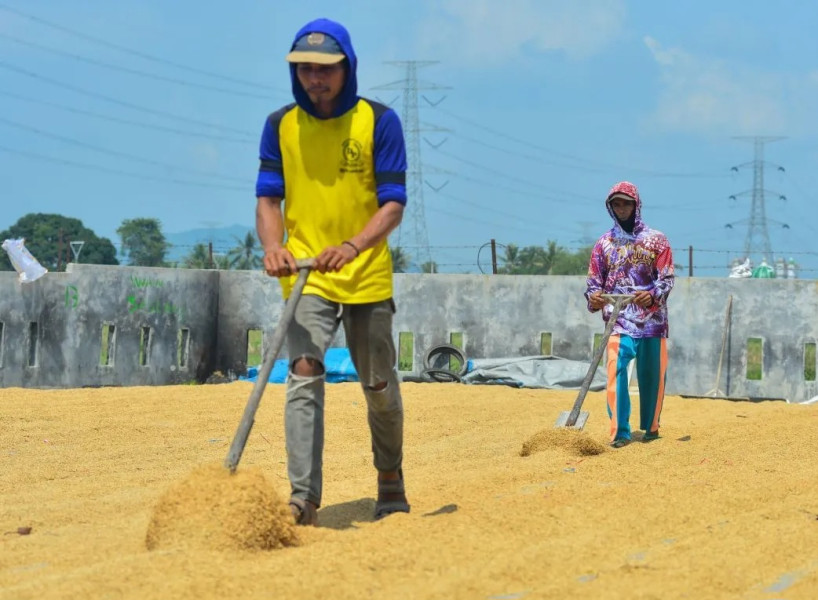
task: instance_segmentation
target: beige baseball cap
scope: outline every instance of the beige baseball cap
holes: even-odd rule
[[[346,57],[337,41],[330,36],[320,32],[314,32],[305,35],[298,39],[293,46],[291,52],[287,54],[286,60],[291,63],[335,64],[342,61]]]

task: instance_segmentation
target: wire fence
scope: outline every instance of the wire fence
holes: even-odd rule
[[[506,265],[507,249],[513,245],[519,250],[526,246],[512,242],[499,242],[492,240],[479,245],[452,245],[421,247],[417,246],[399,246],[409,264],[408,271],[427,271],[443,273],[478,273],[489,274],[501,272]],[[717,249],[688,246],[673,248],[677,276],[727,277],[732,266],[744,260],[744,249]],[[818,279],[818,256],[818,252],[788,250],[784,249],[775,254],[779,257],[787,257],[787,262],[779,266],[778,277],[787,277],[788,260],[795,259],[795,273],[790,266],[789,278]],[[239,246],[205,241],[194,244],[169,244],[168,255],[180,257],[176,262],[181,262],[198,247],[204,245],[215,256],[222,256],[239,251]],[[417,265],[412,262],[413,255],[426,256],[428,251],[434,265]],[[576,254],[588,250],[588,246],[558,246],[561,252]],[[773,260],[768,264],[775,269],[777,261]],[[753,262],[756,267],[760,259]]]

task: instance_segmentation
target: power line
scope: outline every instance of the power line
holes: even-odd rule
[[[465,213],[462,211],[453,211],[444,209],[437,207],[430,207],[428,211],[435,213],[439,213],[447,216],[456,218],[458,222],[462,221],[466,221],[491,227],[497,227],[498,225],[497,221],[487,221],[476,218],[470,213]],[[541,234],[543,230],[536,228],[529,228],[511,225],[503,225],[503,231],[512,230]]]
[[[0,94],[9,97],[29,103],[42,105],[64,111],[110,122],[171,133],[183,136],[208,139],[217,141],[246,144],[256,142],[249,137],[243,138],[222,136],[202,132],[192,131],[152,124],[147,122],[121,118],[80,109],[73,107],[11,92],[0,90]]]
[[[498,183],[480,178],[462,174],[458,172],[451,173],[460,179],[486,187],[494,189],[524,197],[536,199],[537,201],[549,200],[559,204],[560,199],[550,194],[538,193],[531,191],[525,191],[498,184]]]
[[[594,167],[583,167],[568,163],[545,160],[540,156],[508,149],[500,147],[472,137],[463,135],[455,130],[453,134],[457,137],[467,142],[494,150],[506,155],[519,157],[536,163],[539,165],[548,165],[587,172],[600,173],[602,169]]]
[[[140,70],[108,63],[50,47],[22,39],[0,32],[0,37],[7,39],[18,44],[34,48],[57,55],[66,57],[95,66],[168,83],[225,94],[268,101],[270,96],[250,92],[246,92],[192,82],[150,73]],[[275,90],[280,94],[288,94],[281,90]]]
[[[412,242],[424,248],[422,258],[427,263],[432,262],[426,225],[423,194],[423,180],[419,133],[420,129],[418,110],[418,91],[422,89],[449,89],[444,86],[420,82],[417,76],[418,68],[436,64],[438,61],[392,61],[388,63],[405,69],[405,79],[373,88],[385,90],[396,89],[401,91],[403,96],[403,111],[402,118],[406,139],[407,161],[408,165],[407,174],[407,218],[403,220],[411,227]],[[401,245],[401,238],[404,228],[403,223],[394,234],[398,241],[397,246]]]
[[[243,187],[226,185],[215,183],[206,183],[155,176],[115,169],[73,161],[21,150],[0,145],[0,151],[38,161],[43,161],[104,173],[125,176],[141,180],[148,180],[202,188],[219,189],[225,190],[247,192],[247,188]]]
[[[530,224],[531,220],[530,216],[523,216],[506,212],[498,209],[495,207],[487,207],[480,203],[455,196],[448,193],[440,193],[437,195],[444,199],[448,199],[463,204],[477,208],[485,212],[488,212],[519,221]],[[541,229],[536,229],[536,231],[541,232]],[[493,225],[497,223],[489,223]]]
[[[178,63],[167,59],[148,54],[144,52],[123,46],[52,22],[21,11],[0,2],[0,10],[4,10],[41,25],[55,29],[81,39],[153,62],[205,76],[243,85],[279,91],[275,88],[261,83],[228,76]]]
[[[162,162],[144,158],[128,153],[87,143],[77,139],[44,131],[32,126],[13,121],[0,117],[0,123],[22,130],[30,132],[76,146],[81,147],[110,156],[116,156],[128,159],[128,160],[172,170],[183,171],[197,175],[222,179],[235,182],[243,182],[246,180],[222,175],[208,171],[189,168],[171,165]]]
[[[765,194],[770,192],[764,188],[764,174],[765,170],[764,149],[764,144],[784,139],[780,137],[768,137],[757,136],[749,138],[743,137],[735,138],[752,141],[754,148],[754,157],[753,161],[731,168],[737,172],[739,168],[748,164],[753,166],[753,186],[752,191],[734,195],[732,198],[749,193],[751,194],[751,205],[750,216],[746,221],[748,225],[745,241],[744,257],[748,258],[754,254],[761,254],[763,258],[772,262],[774,258],[767,226],[767,220],[765,206]],[[783,170],[783,166],[778,168]]]
[[[539,190],[546,190],[552,193],[558,194],[562,197],[567,196],[572,196],[584,200],[599,203],[596,199],[572,192],[551,188],[547,188],[539,184],[526,179],[517,177],[500,170],[473,161],[469,161],[447,151],[442,150],[438,148],[435,151],[445,156],[447,156],[470,166],[476,167],[482,171],[488,172],[515,182],[530,186]]]
[[[473,127],[533,149],[538,150],[562,158],[581,163],[580,165],[561,165],[570,168],[582,170],[594,165],[608,169],[628,172],[645,176],[676,178],[716,178],[729,177],[729,173],[697,172],[662,172],[637,168],[584,158],[551,149],[491,128],[452,112],[435,106],[435,109],[451,117],[468,124]]]
[[[95,92],[91,92],[83,88],[40,75],[31,71],[11,65],[5,61],[0,60],[0,67],[44,82],[83,95],[99,99],[137,111],[211,128],[230,132],[243,134],[248,136],[253,134],[245,131],[202,121],[156,109],[148,108],[101,94]]]

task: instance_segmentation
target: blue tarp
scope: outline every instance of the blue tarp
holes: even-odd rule
[[[360,381],[351,359],[348,348],[329,348],[324,359],[327,373],[326,381],[330,383],[347,382],[355,382]],[[268,382],[273,383],[285,383],[288,372],[289,359],[280,359],[275,361]],[[260,367],[248,367],[246,375],[238,378],[242,380],[256,381]]]

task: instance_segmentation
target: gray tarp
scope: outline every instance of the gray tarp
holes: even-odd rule
[[[468,372],[462,376],[463,383],[478,384],[496,384],[530,388],[567,389],[579,389],[588,371],[590,363],[565,359],[559,357],[542,355],[538,356],[499,358],[473,359],[468,360]],[[606,377],[604,368],[597,368],[589,390],[598,391],[606,388]]]

